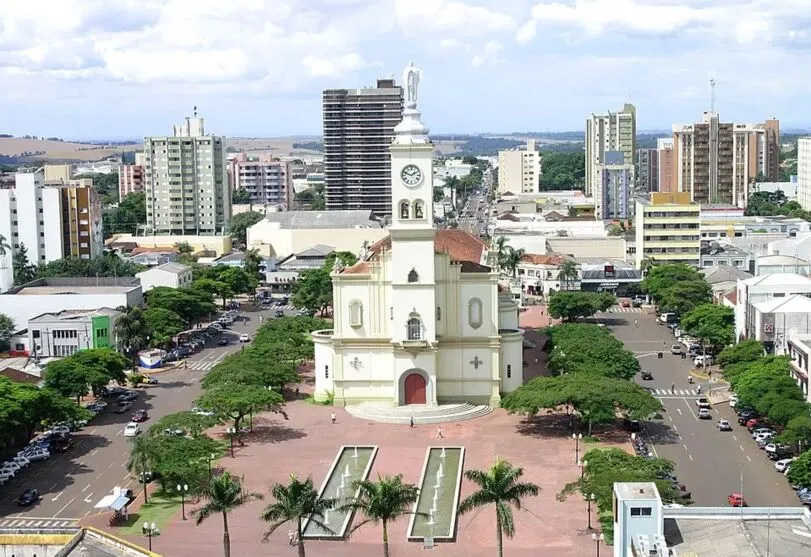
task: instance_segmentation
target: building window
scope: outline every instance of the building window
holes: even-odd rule
[[[362,326],[362,303],[358,300],[352,300],[349,305],[349,323],[351,327],[357,328]]]
[[[419,276],[415,269],[412,269],[409,273],[407,279],[409,283],[415,283],[419,281]]]
[[[511,378],[511,364],[507,364],[506,369],[506,375],[508,379]]]
[[[408,201],[401,201],[400,204],[400,218],[403,219],[409,219],[410,217],[410,206]]]
[[[414,314],[413,313],[407,323],[407,340],[421,340],[422,336],[422,328],[421,321],[418,315]]]
[[[422,200],[416,200],[413,204],[414,219],[421,219],[425,218],[424,215],[424,204]]]
[[[329,367],[330,366],[326,365],[324,367],[324,375],[325,379],[328,379],[329,377]]]
[[[477,329],[481,326],[483,321],[482,314],[483,305],[481,300],[477,298],[474,298],[470,300],[468,307],[468,320],[469,324],[472,328]]]
[[[652,516],[652,509],[649,507],[631,507],[630,512],[630,516]]]
[[[442,308],[438,307],[436,309],[436,320],[439,321],[441,320],[441,309]]]
[[[393,306],[390,306],[390,320],[393,320],[394,316],[394,310]]]

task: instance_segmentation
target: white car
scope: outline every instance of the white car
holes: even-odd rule
[[[758,435],[754,438],[755,442],[759,443],[763,441],[771,440],[774,436],[774,432],[765,432],[767,433],[762,433]]]
[[[18,456],[22,456],[31,462],[47,460],[51,457],[50,452],[45,449],[28,449],[19,453],[18,452]]]
[[[30,465],[30,460],[24,456],[22,455],[18,455],[11,459],[12,463],[13,462],[24,468]]]
[[[3,467],[0,467],[0,474],[4,474],[10,476],[11,478],[15,477],[18,472],[19,468],[14,468],[5,466],[1,466]]]
[[[3,485],[13,478],[14,476],[6,472],[0,472],[0,485]]]
[[[248,334],[243,333],[243,334],[240,335],[239,340],[240,342],[245,343],[250,341],[250,338]]]
[[[773,432],[770,428],[764,427],[760,427],[753,430],[751,435],[753,439],[755,439],[760,435],[766,433],[773,433]]]
[[[791,463],[795,458],[788,458],[777,461],[774,466],[776,471],[783,473],[785,473],[787,469]]]
[[[711,419],[711,414],[709,409],[707,408],[700,408],[698,412],[698,418],[701,419]]]
[[[125,426],[124,431],[124,437],[133,437],[137,436],[140,432],[139,424],[134,422],[130,422]]]
[[[215,413],[196,406],[192,408],[192,412],[197,415],[202,416],[210,417],[215,415]]]
[[[2,467],[1,465],[0,468],[4,469],[8,468],[13,470],[15,473],[19,471],[22,467],[21,465],[13,461],[9,460],[2,463]]]
[[[698,367],[709,366],[713,364],[713,357],[710,355],[700,355],[695,357],[693,361],[694,365]]]
[[[729,401],[729,405],[731,408],[735,408],[738,402],[738,396],[733,394],[732,396],[731,394]]]

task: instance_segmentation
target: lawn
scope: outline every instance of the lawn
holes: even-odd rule
[[[181,505],[181,501],[180,496],[150,495],[148,503],[142,505],[138,512],[130,513],[126,526],[122,527],[121,532],[126,535],[138,536],[142,534],[142,529],[144,522],[153,523],[157,526],[159,530],[163,529],[173,515],[178,512]],[[189,510],[189,500],[187,497],[186,501],[187,513]]]

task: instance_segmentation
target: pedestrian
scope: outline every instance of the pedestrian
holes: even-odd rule
[[[288,535],[289,545],[293,546],[294,545],[295,545],[296,534],[293,530],[289,530]]]
[[[331,420],[332,424],[336,424],[337,418],[336,419],[336,415],[333,411],[331,414]]]
[[[414,419],[412,415],[410,418],[410,427],[413,428],[414,428]]]
[[[635,326],[638,327],[638,320],[635,320],[634,323]]]
[[[184,369],[187,369],[188,367],[188,360],[186,359],[184,359],[183,364]]]
[[[295,389],[295,393],[296,397],[298,397],[300,393],[300,389],[299,386],[296,386]]]
[[[674,395],[675,393],[675,383],[673,383],[671,387],[671,391]]]
[[[442,427],[441,425],[439,426],[438,427],[436,437],[439,438],[444,438]]]

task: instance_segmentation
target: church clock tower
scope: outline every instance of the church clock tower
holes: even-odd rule
[[[435,312],[435,268],[433,190],[433,145],[428,137],[428,129],[422,122],[416,105],[421,72],[412,62],[404,71],[405,103],[402,120],[394,129],[395,136],[391,146],[392,219],[390,234],[392,244],[391,271],[393,314],[392,341],[419,340],[431,343],[436,341]],[[417,336],[416,319],[420,321],[420,338],[412,338]]]

